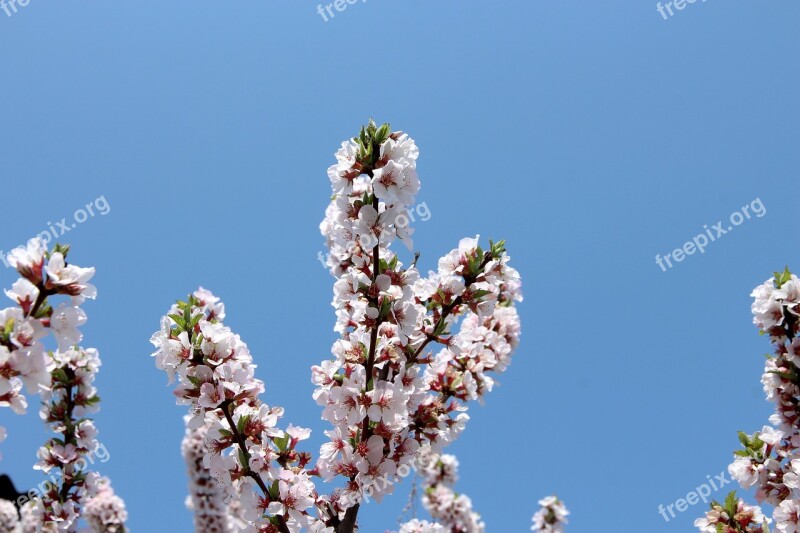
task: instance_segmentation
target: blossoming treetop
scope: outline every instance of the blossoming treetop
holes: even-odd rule
[[[425,454],[437,455],[461,434],[468,419],[467,407],[493,389],[494,375],[507,369],[521,329],[514,303],[522,299],[518,272],[509,266],[503,241],[481,248],[477,238],[468,238],[439,260],[438,270],[422,277],[414,263],[405,267],[391,247],[396,238],[411,248],[413,231],[406,214],[421,186],[415,169],[419,151],[410,136],[370,122],[357,137],[345,141],[336,155],[337,161],[328,171],[334,196],[320,227],[330,249],[329,265],[334,278],[335,331],[339,334],[330,357],[310,370],[316,388],[313,395],[330,427],[316,459],[297,448],[311,430],[279,424],[284,409],[262,403],[264,384],[255,378],[253,358],[240,338],[223,325],[224,309],[218,299],[203,289],[176,305],[162,320],[162,329],[153,337],[157,366],[178,379],[177,401],[190,405],[190,427],[204,431],[207,450],[204,463],[225,489],[227,499],[240,501],[245,520],[260,531],[354,532],[361,503],[368,497],[380,502]],[[333,488],[322,492],[320,482],[337,483]]]

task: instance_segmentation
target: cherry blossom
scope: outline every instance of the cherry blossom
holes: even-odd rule
[[[0,499],[0,532],[5,532],[14,533],[18,531],[19,527],[19,518],[16,506],[11,502],[6,500]]]
[[[531,530],[535,532],[550,533],[563,533],[565,530],[565,526],[568,522],[567,517],[569,512],[561,501],[556,496],[548,496],[539,501],[540,509],[534,515],[532,519],[533,523]]]
[[[716,502],[711,503],[711,510],[706,513],[705,517],[696,519],[694,524],[702,533],[716,533],[720,531],[734,533],[769,533],[769,526],[770,520],[763,515],[760,507],[748,505],[740,499],[736,499],[735,493],[731,492],[723,505]]]
[[[87,416],[97,411],[99,401],[93,382],[101,363],[97,350],[78,347],[83,337],[79,329],[88,319],[80,306],[85,300],[96,296],[96,288],[87,282],[94,276],[94,268],[83,268],[67,262],[69,246],[57,245],[50,252],[38,237],[8,255],[8,263],[16,268],[21,277],[5,293],[17,307],[0,309],[0,406],[8,406],[18,413],[24,413],[28,401],[21,393],[23,385],[30,393],[38,392],[42,403],[39,416],[57,436],[47,441],[37,452],[38,461],[34,468],[48,474],[55,470],[57,474],[44,484],[46,490],[24,508],[21,531],[74,531],[87,503],[92,501],[98,490],[98,474],[88,469],[87,457],[99,447],[96,425]],[[51,332],[57,346],[57,351],[47,351],[44,342]],[[58,296],[68,297],[68,302],[61,302],[55,310],[49,302]],[[124,510],[124,505],[117,497],[114,501]]]
[[[481,533],[485,531],[485,526],[479,514],[473,510],[470,498],[463,494],[456,493],[454,488],[458,478],[458,462],[455,456],[447,454],[437,455],[429,446],[425,446],[419,450],[419,463],[423,480],[423,505],[435,522],[420,521],[415,519],[403,524],[400,529],[400,533],[407,531],[414,532],[418,531],[431,532],[444,531],[452,533]]]
[[[43,268],[47,249],[42,239],[38,238],[33,238],[28,241],[27,245],[16,248],[8,254],[7,259],[10,266],[18,271],[23,277],[37,287],[43,281]]]
[[[356,530],[359,507],[371,500],[382,501],[422,458],[435,455],[439,471],[426,496],[426,507],[439,524],[415,523],[405,527],[426,531],[479,532],[485,528],[467,496],[453,492],[452,479],[442,474],[455,461],[440,451],[459,437],[467,425],[469,406],[492,392],[498,375],[507,370],[520,339],[520,320],[514,305],[522,300],[520,276],[511,265],[503,240],[482,245],[479,236],[466,238],[436,263],[437,269],[423,276],[417,268],[418,256],[404,264],[391,248],[396,238],[412,249],[412,229],[407,214],[421,188],[417,172],[418,148],[409,135],[370,121],[355,138],[343,142],[328,173],[333,195],[320,228],[330,250],[327,262],[335,279],[333,285],[334,330],[338,335],[327,358],[311,369],[313,396],[329,426],[316,459],[297,448],[310,434],[310,430],[280,424],[284,409],[264,403],[265,389],[246,344],[224,324],[225,308],[216,296],[202,288],[169,309],[152,339],[156,367],[166,373],[177,402],[188,407],[187,432],[203,431],[204,449],[195,444],[189,472],[196,480],[213,478],[215,528],[233,527],[247,531],[350,533]],[[328,494],[318,492],[319,481],[333,485]],[[197,486],[190,485],[192,502],[200,497]],[[237,518],[221,524],[224,513]],[[78,274],[63,277],[84,282]],[[197,513],[208,511],[196,503]],[[202,470],[196,457],[202,452]]]
[[[97,493],[86,503],[84,515],[87,522],[95,533],[125,533],[125,523],[129,517],[123,500],[114,493],[108,478],[101,478],[97,484]]]
[[[162,320],[162,328],[150,339],[157,350],[153,353],[158,368],[166,371],[170,379],[177,377],[178,384],[174,392],[178,403],[191,406],[187,424],[190,431],[205,428],[203,466],[219,485],[226,501],[238,499],[237,513],[244,519],[246,530],[253,527],[260,531],[299,531],[312,525],[317,521],[314,511],[317,495],[313,482],[303,469],[310,459],[307,454],[295,450],[298,443],[308,438],[310,432],[301,428],[291,427],[285,431],[277,427],[284,409],[263,404],[258,396],[264,392],[264,383],[255,378],[255,365],[246,344],[220,321],[224,318],[224,308],[220,300],[204,289],[200,289],[188,297],[188,302],[178,302]]]
[[[204,465],[204,458],[207,453],[206,438],[208,427],[204,425],[193,430],[187,426],[185,436],[182,443],[182,453],[187,465],[189,481],[189,495],[186,502],[188,508],[194,511],[195,530],[217,533],[229,533],[239,529],[234,526],[234,514],[225,502],[227,496],[226,488],[215,479]],[[187,416],[186,423],[191,419]]]
[[[333,500],[343,522],[352,521],[363,498],[379,499],[392,491],[399,466],[414,463],[422,444],[438,449],[454,441],[466,426],[468,403],[482,398],[494,385],[492,374],[506,370],[519,337],[519,319],[512,305],[521,299],[519,274],[509,265],[503,242],[491,243],[488,250],[482,250],[477,237],[463,240],[458,247],[439,261],[439,270],[423,278],[414,264],[406,268],[389,248],[396,236],[410,244],[407,221],[401,221],[402,210],[411,205],[420,188],[416,170],[418,150],[409,135],[370,123],[356,139],[355,161],[348,159],[348,188],[334,181],[334,198],[320,227],[330,248],[329,264],[335,277],[333,304],[337,318],[334,330],[342,336],[332,347],[333,358],[312,369],[312,380],[317,387],[313,397],[323,409],[323,418],[333,425],[332,442],[322,446],[316,468],[328,481],[337,476],[345,477],[346,488]],[[429,350],[435,343],[442,346],[438,354]]]
[[[776,274],[750,293],[754,300],[751,308],[756,326],[769,337],[775,353],[766,360],[762,383],[767,399],[775,404],[775,411],[769,420],[771,425],[764,426],[762,430],[751,435],[741,432],[738,437],[743,448],[735,452],[735,458],[727,470],[743,489],[754,488],[756,501],[774,506],[773,518],[777,532],[798,532],[798,507],[800,500],[800,412],[796,407],[800,398],[800,371],[798,355],[800,324],[800,280],[787,269]],[[769,531],[758,507],[750,507],[732,493],[724,505],[714,504],[705,517],[696,521],[695,525],[703,531],[716,531],[718,523],[734,527],[731,531]]]
[[[47,442],[38,452],[39,462],[34,466],[48,475],[55,468],[58,472],[58,484],[48,483],[45,491],[36,502],[36,517],[43,525],[54,524],[58,531],[71,531],[81,516],[81,510],[100,490],[98,474],[87,469],[89,462],[85,458],[96,451],[99,445],[96,439],[97,431],[92,421],[81,419],[86,415],[97,411],[98,399],[93,383],[94,377],[101,364],[97,350],[76,348],[53,353],[49,367],[52,377],[52,384],[41,393],[44,401],[39,416],[60,436]]]
[[[449,530],[442,525],[422,520],[412,519],[412,520],[403,524],[398,533],[449,533]]]

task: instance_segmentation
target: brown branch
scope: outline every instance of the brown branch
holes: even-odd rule
[[[353,533],[355,530],[357,517],[360,506],[360,504],[355,504],[354,506],[349,508],[346,512],[344,518],[341,522],[337,531],[337,533]]]
[[[39,293],[35,302],[29,311],[27,316],[31,317],[35,317],[40,308],[46,300],[47,297],[51,295],[56,294],[54,291],[49,290],[44,287],[44,284],[40,284],[37,288],[39,289]]]

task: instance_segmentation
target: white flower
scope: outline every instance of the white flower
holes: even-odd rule
[[[305,524],[307,519],[303,512],[313,505],[314,501],[313,497],[314,487],[310,480],[305,472],[295,473],[290,470],[284,470],[280,472],[279,485],[280,500],[284,511],[287,512],[290,518],[301,524]]]
[[[784,432],[780,430],[776,429],[771,426],[763,426],[762,431],[758,433],[758,438],[766,444],[772,446],[774,446],[781,442],[786,436]]]
[[[340,149],[336,152],[337,163],[328,169],[328,174],[332,186],[333,192],[338,194],[349,190],[352,186],[353,182],[361,173],[360,169],[357,165],[357,160],[358,144],[351,139],[343,142]]]
[[[786,499],[779,504],[775,509],[773,514],[773,518],[775,522],[775,531],[781,533],[798,533],[800,530],[800,500],[796,499]]]
[[[78,328],[86,323],[87,317],[85,313],[80,307],[61,304],[54,312],[50,320],[50,326],[53,331],[54,336],[58,344],[59,350],[66,350],[82,341],[82,335]]]
[[[47,251],[46,247],[43,241],[38,237],[29,240],[26,246],[18,247],[12,250],[7,257],[8,263],[20,273],[24,277],[34,284],[39,284],[42,280],[42,272],[45,255]]]
[[[389,160],[384,167],[375,169],[373,175],[372,184],[376,195],[382,200],[390,205],[399,204],[402,206],[408,206],[412,205],[414,201],[414,197],[419,190],[419,181],[415,170],[413,166],[392,160]]]
[[[225,307],[223,302],[210,291],[201,286],[192,295],[197,298],[203,310],[206,314],[206,320],[225,320]]]
[[[94,276],[95,268],[83,268],[67,264],[64,257],[59,251],[52,254],[46,268],[48,277],[47,282],[47,286],[55,289],[61,294],[66,294],[76,297],[77,303],[81,303],[84,298],[96,298],[96,288],[87,282]]]
[[[379,435],[373,435],[367,440],[363,456],[360,453],[356,465],[358,472],[356,478],[363,490],[367,490],[376,501],[380,502],[384,495],[393,493],[394,487],[394,478],[397,469],[396,464],[393,460],[384,457],[384,441]]]
[[[17,380],[10,381],[0,380],[0,385],[6,386],[10,385],[11,389],[4,394],[0,395],[0,407],[9,407],[17,414],[25,414],[28,405],[25,397],[20,394],[23,385],[21,381]]]
[[[296,442],[306,440],[310,437],[312,432],[311,429],[297,427],[290,424],[286,431],[287,434]]]
[[[370,250],[376,245],[383,231],[382,227],[378,224],[379,218],[378,213],[372,205],[365,205],[359,210],[357,222],[353,229],[355,233],[359,238],[362,247]]]
[[[217,408],[225,399],[225,387],[220,383],[215,384],[207,382],[201,385],[200,390],[200,395],[198,399],[198,404],[202,407],[209,409]]]
[[[693,525],[704,533],[716,533],[719,531],[735,531],[733,527],[726,526],[736,526],[736,530],[739,530],[743,524],[747,525],[746,529],[741,530],[750,533],[769,533],[769,529],[762,527],[762,524],[771,522],[771,520],[765,518],[761,511],[760,507],[747,505],[743,500],[739,499],[737,503],[736,513],[734,517],[729,516],[723,507],[718,504],[714,504],[711,510],[707,511],[705,517],[696,519]]]
[[[91,420],[83,420],[75,427],[75,437],[77,440],[78,447],[93,452],[97,446],[96,439],[95,441],[98,431]]]
[[[4,290],[7,296],[21,307],[22,311],[25,315],[29,314],[40,293],[39,289],[35,285],[25,278],[19,278],[12,286],[12,290]]]
[[[416,164],[419,154],[419,150],[414,141],[406,134],[402,132],[394,132],[384,143],[381,147],[381,159],[391,159],[397,161],[403,160],[408,164]]]
[[[10,501],[0,499],[0,532],[16,533],[19,522],[17,510],[14,504]]]
[[[399,533],[447,533],[450,531],[440,524],[415,519],[403,524],[400,528]]]
[[[115,494],[110,485],[110,480],[107,478],[102,478],[98,484],[99,487],[96,494],[85,503],[84,510],[84,516],[87,522],[95,533],[123,533],[125,531],[125,523],[129,517],[123,500]]]
[[[22,310],[16,307],[0,310],[0,327],[4,326],[11,327],[10,336],[10,341],[15,347],[23,349],[28,349],[33,347],[38,344],[37,341],[43,338],[47,335],[47,331],[39,320],[27,317],[23,314]]]
[[[549,496],[539,501],[541,508],[533,517],[532,531],[538,532],[561,533],[564,531],[564,527],[568,522],[567,517],[569,512],[561,501],[554,496]]]
[[[408,422],[407,418],[406,403],[407,399],[401,387],[397,387],[395,384],[387,382],[380,382],[374,389],[366,394],[370,401],[370,405],[367,410],[367,414],[371,421],[384,423],[389,429],[400,429],[406,426]]]

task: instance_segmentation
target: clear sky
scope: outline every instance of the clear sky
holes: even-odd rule
[[[420,146],[419,172],[431,220],[415,224],[424,271],[466,235],[505,240],[524,281],[523,340],[512,366],[484,407],[474,406],[468,430],[451,449],[462,462],[459,490],[469,494],[492,532],[527,531],[539,497],[556,492],[572,511],[569,533],[686,531],[704,508],[700,503],[667,522],[657,512],[725,469],[737,444],[736,430],[760,430],[771,411],[758,383],[768,345],[751,324],[749,292],[779,267],[800,268],[797,233],[800,5],[789,0],[699,0],[665,20],[650,1],[360,1],[325,22],[312,0],[90,2],[33,0],[10,18],[0,10],[0,177],[3,199],[0,248],[8,250],[101,196],[110,206],[59,239],[73,244],[73,262],[97,268],[98,301],[86,303],[85,345],[99,348],[104,362],[97,382],[103,401],[96,425],[112,458],[101,467],[127,502],[133,531],[190,532],[192,519],[183,506],[187,483],[180,454],[183,407],[175,406],[163,373],[155,369],[148,340],[171,302],[202,284],[226,300],[229,324],[250,345],[267,386],[266,402],[286,407],[286,421],[315,429],[314,450],[326,428],[312,399],[309,367],[327,357],[333,339],[332,279],[316,259],[324,244],[317,228],[330,193],[326,170],[339,143],[371,116],[410,133]],[[26,418],[0,409],[0,424],[10,429],[0,464],[23,487],[38,484],[34,450],[47,436],[33,407]],[[726,234],[663,271],[655,262],[693,238],[747,205],[751,216]],[[407,485],[392,499],[363,513],[363,532],[391,530],[407,500]],[[16,276],[0,264],[0,284],[8,288]]]

